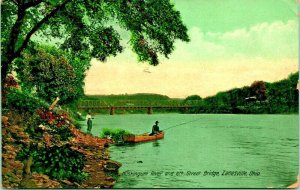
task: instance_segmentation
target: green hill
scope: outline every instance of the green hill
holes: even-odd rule
[[[298,113],[298,107],[299,103],[298,96],[298,91],[296,88],[298,81],[298,72],[290,75],[287,79],[281,80],[277,82],[271,83],[265,83],[265,93],[263,94],[264,98],[260,99],[251,86],[244,86],[246,87],[232,89],[224,92],[220,92],[214,96],[208,97],[198,101],[193,101],[193,105],[197,105],[197,107],[192,109],[188,110],[188,113],[232,113],[255,114],[265,114],[269,113],[274,114]],[[187,103],[190,101],[186,101]]]
[[[167,96],[158,94],[136,93],[138,94],[131,94],[113,95],[87,95],[82,98],[82,100],[95,100],[112,101],[121,101],[132,100],[136,101],[145,100],[154,100],[152,101],[161,100],[169,100],[171,99]]]
[[[241,88],[235,88],[224,92],[220,92],[213,96],[207,97],[202,99],[200,96],[196,95],[189,96],[185,99],[179,99],[169,98],[168,96],[157,94],[147,94],[143,93],[135,94],[113,95],[92,95],[86,96],[80,100],[79,105],[84,106],[182,106],[184,105],[195,106],[194,108],[186,109],[158,109],[154,112],[170,112],[193,113],[230,113],[253,114],[269,114],[267,113],[275,114],[298,113],[298,107],[299,103],[298,96],[298,91],[296,88],[298,80],[298,72],[291,75],[287,78],[273,83],[269,83],[261,81],[255,81],[258,85],[254,86],[255,82],[250,86],[246,86]],[[131,109],[130,113],[136,113],[137,110],[133,111]],[[263,86],[261,89],[259,89],[259,84]],[[262,90],[262,94],[258,92]],[[143,111],[138,111],[142,113]]]

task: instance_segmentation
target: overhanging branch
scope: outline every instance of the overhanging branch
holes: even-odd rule
[[[26,36],[21,46],[15,53],[16,56],[18,56],[26,47],[27,46],[30,39],[33,34],[45,23],[51,18],[67,4],[70,0],[66,0],[60,5],[59,5],[55,8],[47,15],[34,26]]]
[[[43,0],[33,0],[29,2],[24,4],[25,5],[23,5],[25,9],[27,9],[31,7],[37,6],[39,4],[43,2]]]

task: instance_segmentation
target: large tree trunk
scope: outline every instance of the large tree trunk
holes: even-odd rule
[[[4,81],[8,73],[8,70],[9,66],[8,68],[9,62],[7,61],[2,61],[1,64],[1,84],[3,89]]]
[[[3,89],[3,87],[4,81],[7,76],[8,72],[9,74],[10,65],[16,57],[15,57],[13,53],[8,53],[4,56],[2,56],[3,59],[1,61],[1,84]]]

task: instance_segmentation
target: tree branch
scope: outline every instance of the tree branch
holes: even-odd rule
[[[29,33],[28,32],[21,46],[15,53],[16,56],[20,55],[21,51],[26,48],[31,37],[39,28],[51,18],[67,4],[70,0],[66,0],[60,5],[59,5],[55,8],[47,15],[34,26]]]
[[[23,5],[25,9],[27,9],[31,7],[37,6],[39,4],[43,2],[43,0],[33,0],[29,2],[24,4],[25,5]]]
[[[17,1],[16,0],[12,0],[13,3],[18,6],[19,5]]]
[[[18,8],[17,19],[14,25],[13,26],[11,31],[8,45],[7,52],[8,59],[13,59],[13,54],[14,56],[16,42],[18,38],[19,32],[20,34],[20,29],[24,18],[25,16],[25,10],[24,10],[19,6]]]

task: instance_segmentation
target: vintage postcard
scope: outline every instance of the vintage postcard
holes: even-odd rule
[[[298,27],[299,21],[298,6],[296,0],[101,0],[1,0],[1,65],[2,137],[2,187],[15,189],[32,188],[42,189],[65,188],[206,188],[299,188],[299,108]]]

